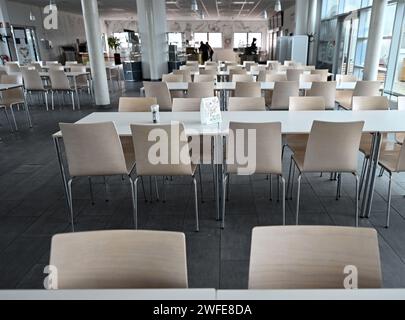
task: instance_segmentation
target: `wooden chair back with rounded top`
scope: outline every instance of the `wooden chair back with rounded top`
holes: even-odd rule
[[[323,81],[319,82],[313,82],[310,90],[308,90],[307,89],[306,96],[312,97],[316,97],[316,96],[324,98],[325,104],[326,109],[335,109],[336,91],[336,82],[332,81]]]
[[[364,125],[364,121],[356,122],[332,122],[314,121],[308,141],[303,168],[303,172],[327,172],[352,173],[357,172],[358,166],[358,153]]]
[[[217,73],[217,69],[201,69],[200,71],[200,75],[212,75],[216,77],[218,72]]]
[[[301,74],[300,78],[300,82],[308,82],[312,83],[313,82],[321,82],[322,80],[322,76],[319,74],[307,74],[303,73],[305,74]]]
[[[151,112],[151,106],[157,104],[157,99],[154,97],[120,97],[119,101],[118,112]]]
[[[316,70],[311,70],[311,74],[317,74],[321,75],[321,81],[327,81],[328,79],[329,70],[327,69],[314,69]]]
[[[63,70],[51,69],[49,71],[49,77],[51,82],[51,86],[52,90],[72,90],[72,88],[69,82],[68,78]]]
[[[188,82],[186,83],[192,82],[191,75],[191,71],[189,70],[175,70],[174,69],[173,74],[178,75],[182,74],[181,75],[183,76],[183,82]]]
[[[214,97],[214,83],[213,81],[211,82],[207,82],[189,83],[188,88],[188,98],[203,98]]]
[[[201,102],[201,98],[175,98],[174,100],[173,98],[173,103],[172,112],[199,112],[200,110]]]
[[[188,288],[185,234],[181,233],[158,231],[118,230],[120,231],[103,231],[63,234],[55,235],[52,239],[50,259],[50,265],[55,266],[58,272],[57,280],[52,289],[139,289]]]
[[[339,82],[357,82],[358,80],[358,78],[354,75],[349,75],[337,74],[336,77],[336,81]]]
[[[238,97],[260,97],[262,96],[261,85],[259,82],[236,82],[235,95],[233,96]]]
[[[200,74],[204,74],[204,72],[210,71],[212,71],[210,72],[215,71],[215,75],[218,71],[218,67],[214,65],[206,65],[205,68],[200,70]]]
[[[267,74],[266,75],[266,82],[283,82],[288,81],[287,78],[288,77],[284,74],[273,73],[269,73]]]
[[[352,106],[352,110],[355,111],[379,110],[389,110],[389,102],[388,98],[383,96],[373,97],[366,97],[354,96],[353,99]]]
[[[215,75],[211,74],[199,74],[194,76],[194,82],[214,82],[216,78],[216,73]]]
[[[379,81],[357,81],[356,84],[355,88],[353,92],[353,97],[358,96],[366,96],[364,97],[370,96],[368,97],[376,96],[380,96],[381,94],[380,95],[381,82]]]
[[[323,97],[290,97],[289,107],[289,111],[320,111],[325,110],[325,101]]]
[[[22,74],[24,82],[24,86],[27,91],[45,91],[43,83],[38,71],[34,70],[26,70],[22,72]]]
[[[16,62],[7,62],[5,65],[7,74],[17,73],[21,72],[21,70],[19,64]]]
[[[171,111],[172,105],[172,100],[169,89],[166,82],[144,82],[145,96],[147,97],[151,97],[156,98],[161,111]]]
[[[16,89],[11,89],[2,91],[0,98],[0,104],[6,102],[9,104],[22,103],[26,102],[25,101],[24,93],[22,88],[14,88]],[[16,75],[2,75],[1,78],[1,83],[4,84],[22,84],[21,75],[20,75],[14,74]]]
[[[249,289],[344,289],[345,277],[345,271],[348,266],[356,266],[358,273],[358,285],[360,289],[369,288],[381,288],[382,282],[381,267],[377,232],[373,229],[313,226],[289,226],[287,227],[258,227],[253,229],[251,247],[249,275]]]
[[[288,69],[286,73],[288,82],[289,81],[300,81],[300,78],[304,71],[302,70],[304,69]]]
[[[272,98],[271,107],[272,110],[288,110],[289,106],[289,97],[295,97],[299,96],[299,81],[283,81],[281,82],[275,82]]]
[[[70,176],[74,177],[93,176],[101,176],[124,175],[128,174],[128,170],[119,136],[113,122],[106,122],[104,123],[74,124],[64,123],[60,123],[60,127],[63,137]]]
[[[255,80],[253,76],[248,74],[233,74],[231,80],[233,82],[255,82]]]
[[[250,149],[249,144],[255,143],[254,150],[256,150],[256,157],[255,168],[251,171],[248,169],[247,175],[260,174],[273,174],[282,175],[282,146],[281,123],[277,122],[271,123],[252,123],[230,122],[229,129],[233,134],[227,139],[227,172],[241,174],[242,170],[247,164],[243,165],[239,163],[237,158],[238,150],[246,150]],[[251,139],[248,134],[254,130],[255,134],[255,139]],[[239,139],[239,132],[242,132],[244,139]]]
[[[191,161],[190,150],[187,137],[182,123],[172,123],[170,124],[135,124],[131,125],[131,129],[136,157],[136,171],[138,176],[192,176],[194,172]],[[160,159],[152,159],[151,154],[152,150],[156,149],[156,140],[165,138],[164,146],[154,153]]]
[[[183,78],[185,78],[181,75],[175,74],[163,74],[162,77],[162,82],[183,82]]]
[[[229,98],[228,107],[228,111],[266,111],[266,106],[264,97],[231,97]]]

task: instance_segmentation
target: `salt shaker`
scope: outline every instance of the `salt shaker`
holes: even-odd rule
[[[159,105],[155,105],[157,104],[153,105],[152,104],[151,108],[153,123],[159,123],[160,121],[159,109]]]

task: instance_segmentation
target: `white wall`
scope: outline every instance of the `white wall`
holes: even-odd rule
[[[191,34],[195,32],[221,32],[223,35],[223,48],[233,48],[233,33],[238,32],[257,32],[262,33],[262,48],[267,48],[267,37],[268,25],[267,21],[222,21],[200,20],[180,21],[168,20],[167,23],[168,32],[181,32],[185,33],[186,39],[191,39]],[[136,31],[138,30],[136,21],[104,20],[108,36],[116,32],[122,32],[124,28]]]
[[[69,45],[74,45],[77,38],[82,42],[86,40],[83,20],[82,16],[61,11],[58,12],[58,30],[45,30],[43,27],[43,8],[36,6],[30,6],[14,2],[7,1],[7,6],[11,26],[23,26],[34,27],[36,31],[40,54],[42,60],[57,60],[61,54],[60,46]],[[41,39],[46,39],[52,42],[53,48],[51,49],[45,47]],[[35,15],[36,19],[35,21],[30,21],[30,11]]]

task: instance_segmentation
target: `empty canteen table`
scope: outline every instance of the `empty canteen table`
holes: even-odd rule
[[[312,111],[302,112],[280,111],[258,111],[256,112],[222,112],[222,123],[218,125],[201,125],[200,114],[195,112],[181,112],[177,113],[165,112],[160,113],[161,123],[169,123],[173,121],[183,122],[186,135],[191,136],[197,136],[202,135],[214,137],[214,161],[216,165],[217,175],[216,183],[217,217],[221,217],[220,190],[223,168],[223,138],[228,135],[230,122],[251,122],[255,123],[266,122],[282,122],[282,134],[309,134],[314,121],[342,122],[365,121],[363,132],[373,134],[373,145],[367,175],[361,211],[362,217],[370,217],[371,207],[375,182],[375,178],[378,162],[382,137],[383,133],[405,132],[405,111],[365,111],[361,112],[345,111]],[[92,113],[77,123],[96,123],[110,121],[114,122],[119,136],[131,136],[130,124],[137,123],[152,123],[152,115],[148,113]],[[57,132],[53,135],[61,172],[65,192],[67,196],[67,185],[63,157],[60,146],[61,133]]]

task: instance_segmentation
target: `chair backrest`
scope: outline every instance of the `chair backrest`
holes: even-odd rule
[[[169,89],[166,82],[144,82],[145,96],[148,97],[152,97],[156,98],[161,110],[164,111],[171,111],[172,104],[172,100]]]
[[[389,110],[389,102],[388,98],[383,96],[367,97],[363,97],[355,96],[354,98],[353,96],[352,109],[353,111],[357,111],[376,110]]]
[[[358,271],[358,288],[381,288],[382,280],[377,231],[373,229],[313,226],[289,226],[287,227],[258,227],[253,229],[251,247],[249,277],[249,289],[344,289],[344,281],[347,276],[345,269],[349,266],[355,266]]]
[[[236,82],[235,95],[235,97],[260,97],[262,96],[261,87],[261,83],[257,82]]]
[[[123,175],[128,173],[122,147],[121,142],[113,122],[107,122],[103,123],[77,124],[60,123],[60,128],[62,133],[70,175],[73,177],[90,176],[100,176]]]
[[[56,65],[54,64],[58,65],[60,63],[57,61],[45,61],[45,65],[49,66],[52,65]]]
[[[353,97],[356,96],[380,96],[381,94],[380,95],[381,82],[379,81],[358,81],[353,92]]]
[[[70,66],[69,67],[71,72],[85,72],[87,71],[85,66],[81,65],[80,66],[78,65],[72,65]]]
[[[232,80],[233,75],[237,75],[235,74],[241,75],[245,75],[247,74],[247,70],[240,68],[233,68],[229,70],[229,75]]]
[[[257,72],[268,71],[267,68],[267,66],[265,65],[253,65],[252,67],[251,65],[250,71],[253,72]]]
[[[194,75],[194,82],[214,82],[216,77],[216,73],[215,75],[211,74],[196,74],[198,75]]]
[[[322,79],[320,80],[323,81],[327,81],[328,77],[329,70],[327,69],[317,69],[315,70],[311,70],[311,74],[320,74]]]
[[[63,70],[58,70],[50,69],[49,71],[49,75],[51,83],[51,86],[53,90],[70,90],[71,88],[68,78]]]
[[[201,98],[175,98],[174,97],[173,102],[172,112],[199,112],[200,110],[201,102]]]
[[[303,69],[288,69],[286,73],[288,82],[289,81],[299,81],[300,79],[300,77],[303,73]]]
[[[182,65],[184,66],[180,66],[180,70],[186,70],[192,72],[198,72],[199,70],[199,66],[197,65]]]
[[[303,170],[307,172],[348,172],[352,173],[357,171],[358,165],[358,153],[364,122],[330,122],[314,121],[311,129],[305,154],[304,166]]]
[[[234,82],[255,82],[255,80],[253,76],[246,74],[233,74],[232,77],[231,81]]]
[[[191,71],[189,70],[175,70],[174,69],[173,74],[180,75],[180,74],[183,75],[183,82],[187,82],[187,83],[192,81],[191,78]]]
[[[213,81],[211,82],[210,82],[189,83],[188,88],[188,98],[203,98],[214,97],[214,83]]]
[[[229,98],[228,107],[228,111],[266,111],[265,97],[231,97]]]
[[[322,80],[322,76],[319,74],[307,74],[303,73],[305,74],[301,74],[300,78],[300,82],[321,82]]]
[[[323,97],[290,97],[289,107],[289,111],[318,111],[325,110],[325,101]]]
[[[193,174],[190,154],[190,150],[187,137],[185,133],[183,123],[173,123],[169,124],[135,124],[131,125],[131,129],[136,157],[136,169],[138,176],[168,176],[191,175]]]
[[[213,66],[218,67],[218,63],[216,62],[206,61],[205,64],[205,66]]]
[[[42,66],[41,63],[37,62],[32,62],[34,63],[30,63],[29,66],[32,67],[39,72],[43,71],[42,70]]]
[[[5,63],[6,71],[8,74],[21,72],[21,70],[19,64],[16,62],[7,62],[6,65]]]
[[[337,74],[336,77],[336,81],[339,82],[357,82],[358,80],[358,78],[356,76],[352,75],[347,75]]]
[[[334,109],[335,107],[336,93],[336,82],[332,81],[326,82],[328,81],[325,81],[321,82],[313,82],[310,90],[307,91],[307,96],[310,96],[314,97],[316,96],[323,97],[325,102],[326,109]]]
[[[275,71],[275,72],[279,71],[280,65],[278,62],[271,62],[267,64],[269,65],[268,66],[269,70]]]
[[[65,64],[67,66],[76,65],[79,63],[76,61],[66,61]]]
[[[0,100],[11,102],[24,102],[24,94],[22,88],[14,88],[16,89],[12,89],[6,90],[1,92]],[[21,75],[14,75],[3,75],[2,74],[0,83],[5,84],[22,84]]]
[[[218,72],[216,68],[210,69],[204,68],[206,69],[201,69],[200,71],[200,75],[212,75],[216,77]]]
[[[54,70],[64,71],[64,66],[63,66],[60,64],[53,64],[49,65],[49,71]]]
[[[153,97],[120,97],[119,101],[118,112],[151,112],[151,106],[157,104],[157,99]]]
[[[103,231],[63,234],[55,235],[52,240],[50,259],[50,265],[55,266],[58,272],[57,283],[57,289],[109,289],[188,288],[185,235],[182,233],[154,231],[118,230],[120,231]]]
[[[299,96],[299,81],[283,81],[281,82],[275,82],[275,86],[273,92],[271,107],[271,109],[276,110],[287,110],[289,106],[289,98]]]
[[[26,90],[34,90],[32,91],[38,90],[42,91],[44,90],[44,86],[41,78],[38,71],[34,70],[26,70],[22,72],[22,74],[24,82],[24,86]]]
[[[281,123],[246,123],[230,122],[229,127],[231,135],[227,138],[227,171],[233,173],[237,173],[241,175],[263,174],[267,173],[278,174],[282,174],[282,146]],[[247,150],[255,150],[255,160],[250,154],[248,163],[239,163],[240,153]],[[250,136],[253,131],[255,136]],[[243,140],[239,137],[243,134]],[[252,142],[255,145],[251,146]],[[253,160],[254,166],[252,164]]]
[[[269,73],[267,74],[266,75],[266,82],[283,82],[288,81],[287,78],[288,77],[284,74],[273,73]]]
[[[183,82],[183,75],[175,74],[163,74],[162,78],[162,82]]]

